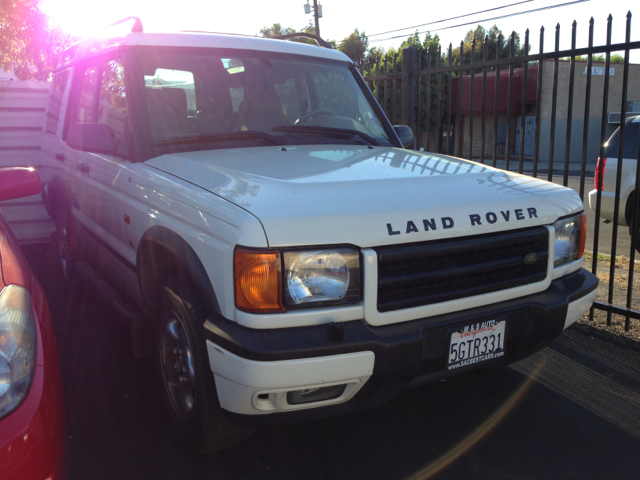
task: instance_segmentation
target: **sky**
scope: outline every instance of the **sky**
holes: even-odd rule
[[[417,30],[439,35],[443,46],[453,43],[454,47],[460,43],[467,31],[480,24],[488,29],[495,24],[506,34],[514,30],[520,34],[523,42],[525,29],[529,28],[533,54],[538,52],[540,27],[545,27],[545,52],[554,48],[556,24],[561,26],[560,50],[571,48],[571,22],[577,21],[577,47],[587,46],[589,21],[592,16],[595,21],[594,45],[603,45],[606,40],[606,22],[609,14],[613,15],[612,43],[624,42],[627,11],[638,5],[632,22],[631,41],[640,41],[640,3],[635,0],[590,0],[567,6],[500,19],[490,18],[569,2],[573,0],[486,0],[482,2],[463,0],[451,1],[395,0],[390,8],[379,2],[365,2],[349,0],[321,0],[324,15],[320,20],[320,33],[323,38],[340,41],[357,28],[369,36],[370,46],[379,46],[385,49],[399,46],[402,40]],[[303,13],[306,0],[276,0],[271,2],[254,0],[228,1],[204,0],[111,0],[107,2],[89,2],[85,0],[42,0],[43,10],[69,32],[79,36],[91,36],[110,23],[131,15],[139,16],[146,31],[166,31],[195,30],[256,35],[261,28],[276,23],[301,31],[314,16]],[[515,3],[522,2],[518,5],[447,21],[382,35],[376,34],[442,20]],[[640,63],[640,49],[631,53],[630,62]],[[403,37],[381,41],[399,35]],[[467,24],[453,28],[445,27]]]

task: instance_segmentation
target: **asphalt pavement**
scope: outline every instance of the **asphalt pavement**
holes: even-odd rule
[[[548,348],[512,366],[440,382],[401,394],[380,408],[322,421],[262,428],[241,445],[199,458],[186,454],[170,435],[163,418],[150,359],[135,360],[131,353],[129,326],[80,281],[66,288],[47,257],[47,246],[24,246],[25,253],[44,288],[50,304],[62,364],[67,418],[67,467],[69,480],[111,479],[354,479],[450,478],[479,479],[637,479],[640,466],[640,350],[638,344],[586,326],[575,325]]]

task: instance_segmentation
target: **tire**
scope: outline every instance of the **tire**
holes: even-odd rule
[[[72,234],[70,224],[57,224],[56,229],[52,237],[51,246],[51,256],[62,279],[64,284],[69,285],[73,277],[76,257],[74,253],[74,246],[72,238]]]
[[[636,251],[640,253],[640,209],[633,217],[629,225],[629,232],[632,237],[633,242],[633,233],[635,229],[635,241],[633,245]]]
[[[223,449],[238,444],[253,433],[253,429],[240,427],[227,420],[219,404],[214,378],[209,365],[203,328],[207,313],[190,293],[186,283],[170,282],[163,287],[160,293],[160,304],[156,311],[156,343],[155,353],[164,407],[172,431],[182,445],[192,454],[204,454]]]

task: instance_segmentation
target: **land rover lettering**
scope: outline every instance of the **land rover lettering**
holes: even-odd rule
[[[470,226],[482,226],[484,221],[490,224],[496,224],[499,220],[498,216],[494,211],[489,211],[482,214],[478,213],[473,213],[468,215]],[[500,213],[505,222],[509,222],[511,217],[519,220],[526,220],[524,209],[513,209],[513,217],[510,210],[500,211]],[[437,230],[436,218],[427,218],[421,220],[423,227],[423,231],[428,232]],[[420,231],[417,226],[421,221],[407,220],[406,225],[405,234],[414,233],[419,233]],[[442,225],[442,229],[449,229],[454,227],[455,223],[453,217],[441,217],[440,220]],[[399,235],[403,232],[394,228],[391,222],[386,224],[388,235]],[[532,207],[526,208],[529,219],[538,218],[537,209]]]

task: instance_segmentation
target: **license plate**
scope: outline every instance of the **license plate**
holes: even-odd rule
[[[464,367],[504,356],[505,340],[505,331],[506,321],[487,320],[480,322],[465,326],[451,333],[450,342],[448,364],[448,370]]]

